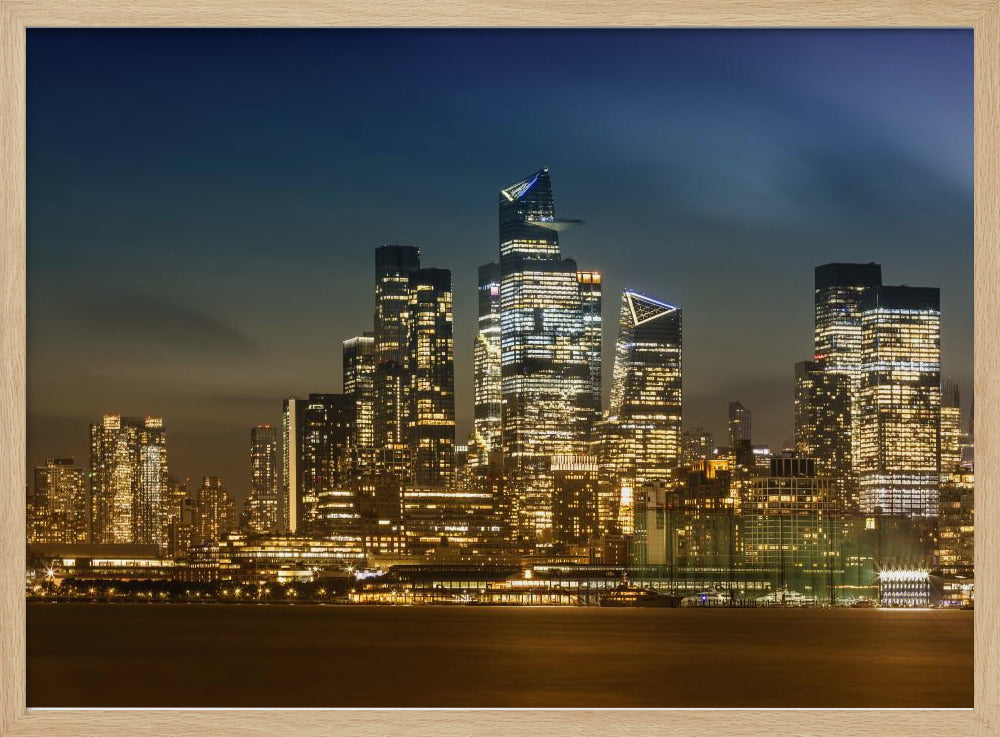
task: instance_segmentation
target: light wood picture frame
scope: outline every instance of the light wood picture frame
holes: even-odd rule
[[[731,734],[788,735],[821,734],[1000,735],[1000,496],[1000,349],[996,346],[1000,321],[1000,0],[784,0],[768,3],[751,0],[658,0],[622,3],[611,0],[481,3],[470,0],[429,0],[391,3],[366,0],[183,0],[140,2],[121,0],[0,0],[0,365],[0,735],[77,735],[340,734],[523,734],[550,735],[670,733],[676,735]],[[117,710],[26,710],[25,617],[25,524],[26,72],[26,29],[33,27],[232,27],[236,26],[329,27],[375,26],[460,27],[962,27],[974,30],[975,98],[975,296],[976,492],[975,708],[954,710]]]

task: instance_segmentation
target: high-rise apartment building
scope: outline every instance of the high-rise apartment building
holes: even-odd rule
[[[941,441],[941,471],[942,481],[949,481],[952,475],[958,471],[962,464],[962,440],[960,395],[957,383],[949,377],[942,383],[940,431]]]
[[[443,269],[423,268],[412,273],[410,278],[409,317],[409,345],[407,357],[407,371],[409,379],[409,404],[407,416],[409,451],[411,470],[407,483],[423,487],[439,487],[448,485],[454,477],[455,448],[454,344],[451,271]]]
[[[802,456],[815,459],[818,475],[832,480],[834,494],[842,510],[856,510],[858,506],[856,485],[852,481],[853,468],[852,443],[852,378],[849,373],[825,370],[822,362],[804,361],[795,364],[795,451]]]
[[[600,535],[599,512],[600,471],[597,459],[589,456],[554,456],[552,463],[554,492],[553,509],[553,542],[567,545],[584,544]]]
[[[500,263],[493,262],[479,267],[478,274],[478,325],[474,348],[474,427],[473,434],[474,448],[469,449],[475,455],[469,461],[477,465],[483,465],[489,462],[490,454],[500,451],[501,445],[501,337],[500,314]]]
[[[351,488],[356,466],[352,440],[354,433],[355,404],[352,398],[343,394],[310,394],[307,399],[290,398],[283,401],[282,451],[284,460],[283,494],[285,501],[287,530],[297,533],[309,532],[320,519],[319,504],[321,492],[330,490]]]
[[[196,523],[196,543],[201,544],[220,541],[226,534],[235,530],[235,506],[220,477],[209,476],[203,478],[203,483],[197,494],[196,501],[197,516]]]
[[[355,406],[355,435],[353,443],[357,453],[360,473],[367,474],[373,472],[375,440],[375,368],[374,335],[370,332],[366,332],[343,342],[343,393],[353,399]]]
[[[100,423],[91,423],[91,453],[92,541],[98,543],[123,543],[154,544],[166,549],[166,522],[164,515],[168,479],[166,441],[162,419],[154,417],[132,418],[106,414]]]
[[[590,375],[589,400],[593,419],[588,423],[589,439],[593,439],[592,434],[596,423],[601,419],[602,401],[602,273],[595,271],[578,271],[577,276],[581,294],[581,308],[583,320],[583,343],[586,353]]]
[[[260,424],[250,430],[250,491],[246,501],[244,525],[249,531],[257,533],[274,532],[280,530],[279,509],[279,489],[277,460],[278,452],[278,434],[277,429],[268,424]]]
[[[420,269],[420,250],[413,246],[385,245],[376,249],[375,258],[374,374],[374,444],[378,473],[384,485],[397,485],[410,475],[409,440],[410,377],[409,372],[411,275]]]
[[[581,289],[576,263],[561,256],[558,232],[574,221],[556,219],[549,171],[547,167],[499,191],[499,215],[502,435],[504,465],[511,491],[519,496],[519,533],[528,539],[544,540],[551,536],[553,490],[550,466],[552,455],[585,455],[594,417],[591,365],[586,334]]]
[[[617,459],[612,458],[619,478],[633,489],[648,482],[669,480],[672,471],[680,465],[682,406],[682,313],[678,307],[626,289],[622,297],[609,415],[609,420],[616,424]]]
[[[73,543],[87,543],[90,537],[90,505],[87,474],[87,470],[76,466],[74,458],[48,458],[43,466],[35,467],[34,474],[33,513],[47,531],[45,538],[47,542]]]
[[[880,286],[867,291],[860,304],[861,350],[858,426],[860,494],[862,512],[905,516],[937,516],[940,476],[941,375],[940,370],[940,306],[938,289],[901,286]]]

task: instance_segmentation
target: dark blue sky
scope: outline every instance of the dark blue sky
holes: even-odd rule
[[[246,493],[248,428],[257,421],[279,421],[281,397],[340,389],[340,341],[372,326],[373,248],[388,241],[420,245],[425,265],[451,268],[454,273],[459,440],[470,428],[476,266],[497,257],[497,189],[548,163],[560,215],[586,221],[562,237],[564,254],[605,274],[605,350],[609,376],[621,288],[628,285],[684,308],[685,425],[709,427],[723,443],[727,401],[740,398],[754,413],[754,440],[778,445],[792,433],[792,364],[812,354],[812,267],[828,261],[881,261],[886,282],[941,287],[944,370],[959,381],[967,409],[972,399],[973,68],[971,31],[363,30],[29,30],[28,34],[28,464],[62,453],[87,458],[87,423],[105,411],[163,415],[168,426],[172,469],[181,476],[223,475],[237,497]]]

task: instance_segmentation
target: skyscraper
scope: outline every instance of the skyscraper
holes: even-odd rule
[[[744,443],[751,444],[752,432],[752,414],[740,401],[730,401],[728,409],[728,422],[730,447],[734,453]]]
[[[268,424],[260,424],[250,430],[250,491],[246,501],[245,516],[245,525],[250,531],[260,533],[280,530],[279,515],[279,500],[277,454],[278,440],[277,429]]]
[[[34,471],[34,491],[33,500],[35,513],[44,519],[50,530],[49,540],[54,542],[71,543],[84,543],[89,541],[90,527],[89,497],[86,470],[76,466],[74,458],[48,458],[43,466],[36,467]]]
[[[861,350],[858,430],[861,509],[868,514],[880,509],[884,514],[907,516],[937,516],[940,475],[941,378],[940,373],[940,310],[938,289],[901,286],[880,286],[867,291],[860,304]]]
[[[478,325],[474,349],[474,429],[473,436],[477,458],[472,459],[478,466],[487,463],[491,453],[501,449],[501,337],[500,314],[500,263],[493,262],[479,267],[478,274]]]
[[[950,481],[952,475],[960,468],[962,461],[962,442],[960,397],[958,385],[948,376],[942,384],[941,409],[941,471],[942,481]]]
[[[859,420],[858,395],[860,389],[862,352],[861,302],[866,295],[882,283],[881,265],[877,264],[829,263],[815,268],[814,283],[814,360],[819,371],[847,376],[849,381],[850,405],[848,411],[847,439],[842,441],[850,443],[850,463],[846,477],[839,484],[840,490],[853,500],[857,498],[857,463],[860,450],[858,424]],[[821,462],[821,474],[835,467],[842,468],[840,461],[829,458],[818,458]],[[816,410],[821,414],[829,417],[841,414],[842,408],[834,406]],[[832,400],[840,394],[835,391],[826,396]]]
[[[531,539],[548,539],[552,529],[552,481],[550,465],[552,455],[584,455],[593,418],[591,370],[586,342],[581,291],[575,262],[561,257],[558,232],[574,221],[556,219],[549,171],[547,167],[499,191],[499,204],[502,442],[505,467],[512,493],[519,495],[520,534]]]
[[[852,453],[852,377],[846,372],[825,371],[822,362],[804,361],[795,364],[795,449],[801,456],[815,459],[817,476],[831,479],[833,498],[843,510],[856,510],[858,505],[856,486],[852,481],[853,466]]]
[[[343,393],[352,398],[355,405],[355,434],[354,443],[358,456],[359,472],[364,473],[372,473],[374,460],[375,414],[375,370],[374,335],[370,332],[366,332],[343,342]]]
[[[423,487],[448,486],[454,475],[455,445],[454,352],[451,272],[444,269],[424,268],[411,273],[409,304],[409,343],[407,363],[410,384],[408,417],[409,458],[413,470],[408,482]]]
[[[166,442],[162,419],[154,417],[132,418],[106,414],[100,423],[91,423],[92,542],[101,543],[128,543],[151,544],[166,548],[166,522],[164,514],[168,476]]]
[[[203,478],[203,483],[197,494],[196,505],[197,512],[196,533],[196,540],[197,544],[220,541],[223,536],[235,529],[235,511],[234,502],[226,490],[220,477],[209,476]]]
[[[578,271],[577,277],[581,293],[581,308],[583,319],[583,342],[590,374],[589,401],[592,413],[592,419],[587,428],[592,432],[596,423],[601,419],[602,399],[602,274],[596,271]]]
[[[374,444],[378,472],[384,483],[397,484],[409,475],[409,438],[408,423],[410,379],[408,368],[410,341],[409,311],[411,275],[420,268],[419,248],[411,246],[385,245],[376,249],[374,339],[375,374],[374,379]]]
[[[609,418],[617,427],[618,458],[616,464],[619,479],[633,490],[648,482],[669,480],[672,470],[680,465],[682,406],[682,313],[678,307],[626,289],[622,296],[618,338],[616,348]]]
[[[355,472],[355,457],[352,446],[355,407],[353,399],[343,394],[310,394],[307,399],[290,398],[283,401],[283,420],[282,447],[285,469],[283,486],[288,531],[299,533],[311,531],[320,520],[319,507],[320,495],[323,491],[349,489]]]

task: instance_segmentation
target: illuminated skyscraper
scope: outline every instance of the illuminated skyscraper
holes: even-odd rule
[[[232,499],[226,490],[220,477],[209,476],[204,478],[202,486],[198,492],[196,500],[197,517],[196,526],[196,544],[220,541],[223,536],[235,529],[235,507]]]
[[[423,487],[447,486],[453,478],[455,455],[454,352],[451,272],[444,269],[423,268],[410,275],[408,312],[409,318],[409,344],[407,358],[407,372],[409,376],[409,409],[407,418],[411,475],[407,482]]]
[[[310,394],[308,399],[287,398],[283,403],[282,451],[285,463],[283,487],[288,530],[295,533],[310,532],[320,519],[319,501],[321,492],[350,488],[355,466],[353,448],[355,403],[352,398],[342,394]]]
[[[498,263],[493,262],[479,267],[478,274],[478,326],[474,349],[474,438],[477,457],[473,460],[478,466],[487,463],[491,453],[501,449],[501,338],[500,315],[500,268]]]
[[[960,398],[958,386],[949,376],[942,384],[941,411],[941,469],[942,481],[950,481],[952,475],[958,471],[962,463],[962,442]]]
[[[856,486],[852,481],[852,380],[850,374],[824,370],[823,364],[813,361],[795,363],[795,449],[801,456],[815,459],[818,477],[831,479],[833,492],[841,509],[856,510],[858,505]]]
[[[908,516],[937,516],[940,475],[940,431],[941,409],[940,358],[940,313],[938,289],[900,286],[881,286],[867,291],[860,304],[861,324],[861,351],[858,430],[859,440],[860,503],[864,513],[872,513],[880,508],[884,514]]]
[[[616,468],[623,485],[634,489],[648,482],[669,480],[672,470],[679,466],[681,449],[682,353],[682,319],[679,307],[627,290],[622,295],[618,340],[616,348],[609,418],[617,427],[618,456]]]
[[[740,401],[730,401],[728,411],[728,423],[730,447],[734,451],[744,443],[752,443],[752,414]]]
[[[153,417],[134,418],[106,414],[100,423],[91,423],[92,541],[98,543],[125,543],[154,544],[166,549],[166,522],[164,514],[168,476],[166,442],[162,419]]]
[[[386,485],[397,485],[410,475],[408,422],[410,379],[408,364],[410,344],[410,331],[409,312],[411,275],[420,269],[419,248],[411,246],[385,245],[376,249],[374,340],[375,373],[374,378],[374,444],[378,473]]]
[[[374,462],[375,412],[375,362],[373,333],[367,332],[343,342],[343,393],[352,398],[355,405],[355,432],[354,445],[358,456],[359,472],[370,473]]]
[[[849,376],[850,398],[848,434],[851,450],[848,477],[841,485],[850,499],[856,499],[858,478],[857,463],[860,450],[858,394],[860,390],[862,353],[861,300],[872,290],[882,284],[881,265],[874,263],[861,264],[849,263],[829,263],[815,268],[814,283],[814,359],[821,371]],[[828,417],[841,413],[841,408],[832,407],[819,411]],[[834,392],[831,397],[839,396]]]
[[[601,419],[602,391],[602,274],[595,271],[578,271],[577,277],[581,293],[581,306],[584,327],[583,344],[586,351],[590,377],[589,401],[592,412],[592,419],[587,428],[592,432],[595,424]]]
[[[600,534],[599,511],[600,473],[597,459],[589,456],[554,456],[552,463],[554,490],[553,513],[553,542],[565,544],[579,544],[586,543]]]
[[[43,466],[36,467],[34,471],[34,510],[45,522],[50,531],[47,541],[66,543],[85,543],[89,541],[90,528],[89,496],[86,470],[76,466],[73,458],[48,458]]]
[[[590,353],[586,342],[581,292],[576,262],[561,257],[558,232],[574,221],[556,220],[549,170],[544,168],[500,191],[499,197],[502,435],[504,464],[512,492],[519,496],[519,533],[530,539],[547,539],[552,532],[552,478],[549,466],[553,455],[585,455],[593,417]]]
[[[248,530],[258,533],[278,531],[280,527],[279,518],[279,500],[277,454],[278,442],[277,429],[268,424],[262,424],[250,429],[250,489],[245,508],[245,525]]]

